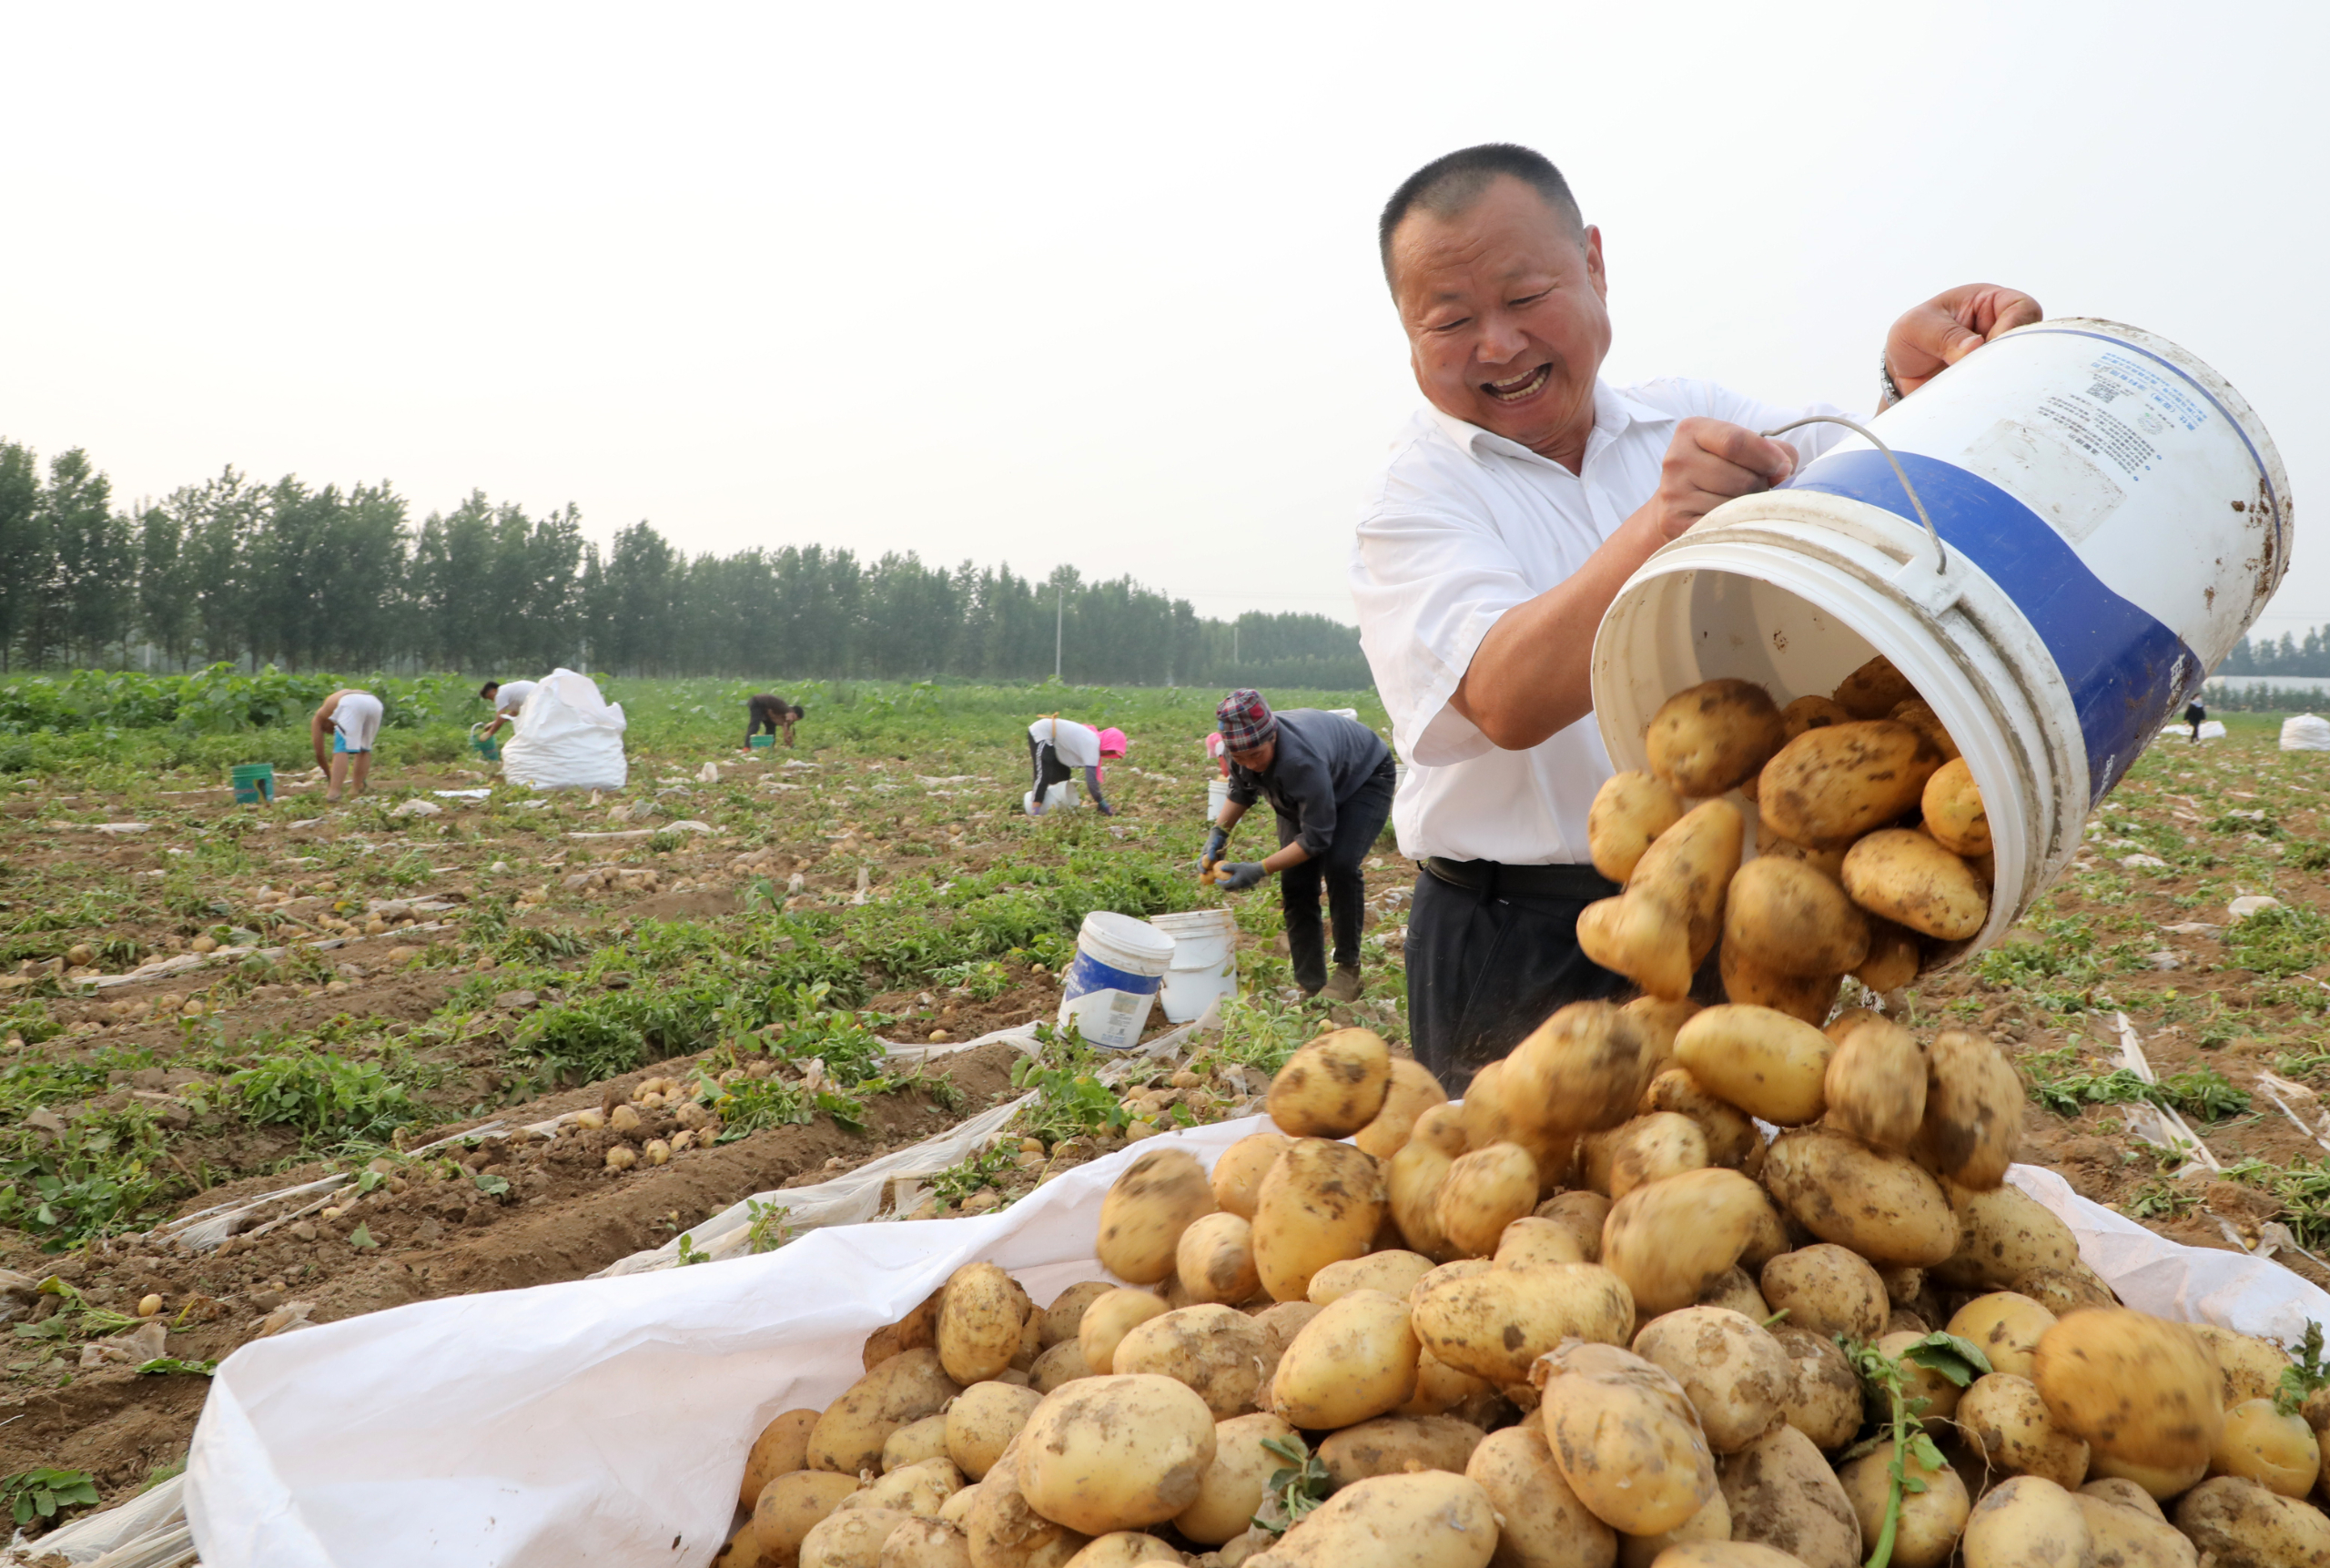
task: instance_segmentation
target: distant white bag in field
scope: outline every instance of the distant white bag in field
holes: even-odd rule
[[[2183,740],[2189,743],[2196,739],[2202,741],[2226,738],[2226,727],[2217,720],[2204,720],[2198,727],[2197,738],[2191,724],[2180,723],[2172,724],[2160,731],[2160,738],[2163,740]]]
[[[2330,720],[2310,713],[2294,715],[2284,721],[2280,733],[2280,749],[2284,751],[2330,751]]]
[[[627,722],[621,704],[608,704],[590,677],[562,667],[541,681],[521,707],[512,738],[502,750],[503,778],[537,790],[623,788],[628,777],[623,740]]]

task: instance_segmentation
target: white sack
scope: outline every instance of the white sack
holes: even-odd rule
[[[2161,731],[2159,738],[2164,740],[2204,741],[2225,738],[2227,734],[2226,727],[2217,720],[2203,720],[2199,725],[2196,738],[2193,725],[2186,723],[2171,724]]]
[[[2330,721],[2309,713],[2290,716],[2281,726],[2279,746],[2282,751],[2330,751]]]
[[[522,704],[501,761],[505,780],[537,790],[623,788],[628,778],[623,739],[627,722],[621,704],[608,704],[591,678],[562,667],[542,680]]]
[[[188,1454],[187,1508],[208,1568],[387,1568],[493,1563],[499,1568],[699,1568],[720,1546],[731,1521],[742,1457],[765,1423],[785,1409],[825,1405],[860,1376],[863,1338],[911,1310],[963,1262],[986,1258],[1010,1270],[1039,1302],[1082,1280],[1105,1277],[1091,1253],[1103,1193],[1133,1158],[1169,1140],[1209,1166],[1233,1142],[1271,1124],[1261,1116],[1169,1134],[1060,1175],[1008,1210],[978,1218],[846,1226],[816,1231],[774,1253],[695,1267],[418,1303],[246,1345],[219,1368]],[[2078,1197],[2053,1172],[2017,1166],[2011,1179],[2072,1227],[2084,1257],[2136,1308],[2293,1340],[2307,1319],[2330,1319],[2330,1296],[2258,1258],[2180,1247]]]

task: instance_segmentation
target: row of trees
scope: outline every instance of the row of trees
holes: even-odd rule
[[[2330,677],[2330,625],[2307,632],[2302,641],[2285,632],[2278,641],[2267,639],[2254,643],[2245,636],[2214,673],[2220,675],[2268,675]]]
[[[911,552],[863,562],[850,551],[811,546],[687,556],[644,521],[619,531],[605,551],[585,538],[574,506],[538,517],[480,493],[415,525],[390,484],[311,488],[293,476],[263,485],[232,469],[131,514],[115,509],[107,480],[78,448],[40,464],[31,449],[0,440],[0,666],[129,662],[140,648],[179,668],[211,662],[348,669],[425,668],[528,675],[582,659],[624,674],[1037,680],[1052,673],[1057,632],[1067,680],[1102,683],[1271,683],[1352,689],[1371,683],[1355,631],[1322,615],[1249,613],[1233,622],[1198,618],[1191,606],[1125,579],[1089,582],[1069,566],[1038,582],[1000,567],[927,566]]]

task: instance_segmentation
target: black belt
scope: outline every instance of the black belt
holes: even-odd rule
[[[1616,895],[1621,889],[1589,865],[1562,864],[1511,865],[1484,861],[1458,861],[1431,856],[1423,864],[1433,876],[1450,885],[1494,897],[1513,895],[1547,896],[1590,901]]]

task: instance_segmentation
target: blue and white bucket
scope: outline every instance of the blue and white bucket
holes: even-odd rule
[[[2224,379],[2181,349],[2138,329],[2072,318],[2018,329],[1983,347],[1868,424],[1897,456],[1939,533],[1930,538],[1885,456],[1855,436],[1807,466],[1783,489],[1727,502],[1649,559],[1621,590],[1596,632],[1591,679],[1598,727],[1616,767],[1642,768],[1646,721],[1669,694],[1707,679],[1732,676],[1763,683],[1778,703],[1829,692],[1873,653],[1885,653],[1931,705],[1961,749],[1983,797],[1993,836],[1995,891],[1986,928],[1946,959],[1987,946],[2015,923],[2071,861],[2090,813],[2246,631],[2286,572],[2293,523],[2288,478],[2262,422]]]
[[[1131,1049],[1138,1042],[1175,953],[1174,938],[1144,921],[1114,912],[1093,911],[1082,922],[1078,940],[1078,956],[1066,971],[1058,1023],[1063,1029],[1073,1020],[1087,1043],[1102,1049]]]

